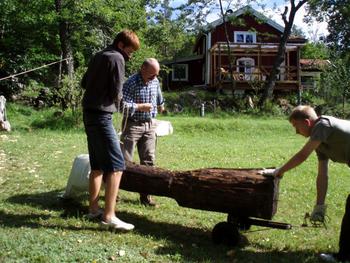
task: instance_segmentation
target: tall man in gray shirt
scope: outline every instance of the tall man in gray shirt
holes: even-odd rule
[[[297,134],[310,138],[303,148],[281,167],[271,172],[275,176],[282,177],[284,173],[296,167],[306,160],[315,149],[318,159],[317,192],[316,204],[311,215],[311,220],[316,221],[323,222],[325,217],[326,209],[325,201],[328,185],[328,163],[329,159],[336,162],[350,164],[350,121],[343,120],[328,116],[322,116],[318,117],[313,108],[309,106],[298,106],[292,112],[289,119],[291,123],[295,128]],[[342,222],[339,243],[339,252],[334,254],[322,254],[320,255],[323,260],[331,262],[340,261],[350,261],[350,196],[349,194],[346,203],[345,213]]]
[[[92,218],[102,217],[101,224],[106,227],[110,227],[123,230],[132,230],[134,226],[123,221],[116,217],[115,212],[116,199],[123,170],[125,169],[125,165],[118,138],[112,122],[112,115],[117,109],[116,104],[120,104],[122,89],[125,76],[125,60],[129,59],[132,53],[140,47],[138,36],[132,31],[125,30],[117,34],[117,35],[112,45],[99,52],[93,57],[83,78],[82,85],[85,90],[82,104],[84,125],[87,137],[91,171],[89,179],[89,217]],[[105,210],[99,209],[99,194],[104,176],[106,182],[105,193]]]

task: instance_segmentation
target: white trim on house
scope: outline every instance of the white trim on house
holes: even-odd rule
[[[172,65],[172,81],[188,81],[188,64],[177,64],[177,63]],[[180,67],[183,66],[185,71],[183,72],[185,72],[185,76],[183,78],[179,78],[176,76],[175,75],[175,67]]]
[[[251,44],[246,43],[240,44],[242,43],[230,43],[229,46],[232,49],[248,49],[246,50],[259,48],[268,51],[277,51],[279,46],[278,45],[280,44],[276,43],[262,43],[264,44],[259,43],[255,43]],[[287,43],[286,47],[286,51],[289,51],[296,50],[300,47],[302,47],[306,44],[300,43]],[[218,48],[219,44],[222,50],[227,50],[227,43],[225,42],[218,42],[210,48],[211,53],[212,52],[214,51]]]
[[[208,85],[210,84],[210,78],[211,60],[211,55],[210,51],[211,47],[211,32],[208,32],[206,35],[206,42],[205,55],[206,53],[205,61],[206,71],[205,80],[205,84]]]
[[[256,43],[256,32],[248,31],[234,31],[234,43]],[[252,42],[247,41],[247,37],[249,36],[252,37]],[[243,37],[242,41],[238,41],[238,40],[242,40],[238,38],[241,34]]]
[[[320,71],[306,72],[301,71],[301,84],[304,89],[308,89],[313,88],[314,90],[317,86],[318,82],[319,82],[321,77],[321,73]]]
[[[254,76],[253,77],[253,73],[255,69],[255,61],[253,58],[249,57],[242,57],[238,59],[237,59],[236,63],[237,67],[237,72],[243,74],[244,80],[252,80]],[[243,68],[243,71],[240,71],[241,68]]]
[[[249,12],[253,14],[254,16],[263,21],[264,21],[271,26],[282,33],[283,33],[284,29],[284,27],[280,25],[271,19],[267,17],[261,13],[252,8],[252,7],[248,5],[241,8],[229,15],[227,16],[230,17],[237,17],[245,13]],[[223,23],[222,17],[212,22],[206,26],[206,29],[209,30],[212,28],[216,28],[219,25]]]
[[[174,60],[164,61],[161,63],[166,64],[176,64],[180,63],[180,64],[182,63],[191,61],[196,60],[202,59],[204,56],[204,54],[200,54],[200,55],[189,56],[189,57],[178,58]]]

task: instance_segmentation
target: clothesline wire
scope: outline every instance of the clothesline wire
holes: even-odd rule
[[[70,57],[63,59],[50,63],[46,64],[36,68],[32,69],[19,73],[7,76],[8,77],[0,78],[0,81],[11,78],[21,75],[34,71],[35,71],[42,68],[50,66],[54,64],[55,64],[59,63],[63,61],[73,59]]]

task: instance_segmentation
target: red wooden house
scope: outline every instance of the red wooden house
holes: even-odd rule
[[[272,67],[284,28],[275,22],[249,6],[246,6],[228,15],[229,20],[234,22],[226,22],[227,31],[229,39],[229,46],[227,43],[225,35],[225,29],[222,18],[209,24],[204,32],[199,35],[193,50],[195,54],[191,57],[183,58],[175,60],[166,64],[172,69],[170,73],[164,80],[163,88],[174,89],[190,86],[201,86],[215,89],[232,87],[231,77],[235,82],[235,90],[240,91],[251,89],[257,83],[265,81]],[[306,39],[299,37],[290,37],[286,46],[285,59],[280,68],[280,73],[278,76],[275,88],[277,90],[299,90],[301,85],[300,49],[306,43]],[[231,59],[231,74],[229,68],[229,56]]]

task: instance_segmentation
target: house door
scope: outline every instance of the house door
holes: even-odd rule
[[[239,72],[240,76],[242,73],[244,81],[245,80],[253,80],[254,76],[253,75],[255,63],[254,59],[250,58],[241,58],[237,60],[237,72]]]

